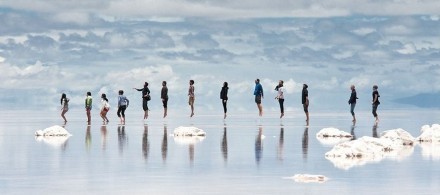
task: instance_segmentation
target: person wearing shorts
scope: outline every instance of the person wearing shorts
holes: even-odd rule
[[[67,118],[66,120],[65,114],[69,109],[68,104],[69,100],[64,92],[63,94],[62,92],[61,100],[60,98],[61,108],[61,115],[64,120],[65,125],[67,122]]]
[[[118,108],[117,115],[120,119],[120,123],[121,125],[125,125],[125,111],[129,104],[129,100],[122,94],[124,93],[123,90],[119,90],[118,103]]]
[[[89,126],[91,123],[91,115],[92,103],[92,99],[91,92],[87,92],[87,95],[85,101],[85,110],[86,108],[87,122]]]
[[[148,82],[145,82],[144,85],[144,87],[140,89],[134,88],[132,88],[138,91],[142,91],[142,101],[143,99],[142,105],[143,105],[142,107],[144,111],[144,119],[147,119],[148,117],[148,110],[149,112],[148,104],[148,100],[149,102],[151,98],[150,93],[150,91],[148,87]]]
[[[109,121],[107,117],[107,114],[110,108],[110,106],[108,102],[108,100],[106,96],[107,95],[103,93],[101,96],[101,108],[100,115],[103,120],[103,125],[108,124]]]
[[[260,85],[260,80],[257,78],[255,81],[255,87],[254,92],[255,98],[255,102],[257,105],[259,112],[259,114],[260,118],[263,114],[263,108],[261,102],[262,104],[262,98],[264,98],[263,88],[261,84]]]
[[[373,86],[372,99],[373,97],[372,104],[372,113],[375,118],[375,124],[377,124],[379,120],[377,112],[377,109],[380,103],[379,98],[380,96],[378,90],[378,86],[376,85]]]

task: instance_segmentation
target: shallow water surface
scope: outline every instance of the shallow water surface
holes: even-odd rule
[[[395,158],[386,158],[377,162],[369,162],[345,168],[337,167],[323,156],[333,145],[319,142],[314,135],[324,127],[333,127],[352,133],[355,137],[370,136],[380,136],[380,132],[401,127],[417,138],[421,125],[437,123],[440,112],[431,110],[407,111],[382,111],[380,125],[374,126],[371,114],[367,112],[358,114],[358,122],[353,126],[347,113],[312,113],[310,126],[306,128],[303,113],[287,113],[285,118],[280,120],[275,113],[269,113],[261,119],[252,114],[230,115],[226,121],[219,115],[197,115],[192,119],[173,113],[166,120],[156,117],[153,112],[150,119],[144,123],[141,119],[142,113],[132,114],[124,126],[118,126],[117,119],[112,116],[108,125],[102,126],[100,120],[94,115],[92,126],[86,126],[83,112],[73,110],[67,114],[69,121],[65,127],[73,136],[66,139],[43,139],[32,136],[36,130],[62,124],[58,113],[27,111],[0,111],[0,194],[57,194],[61,193],[82,194],[212,194],[399,194],[434,194],[440,190],[440,147],[423,147],[417,144],[409,152]],[[196,139],[177,139],[172,136],[173,130],[179,126],[195,126],[206,131],[207,137]],[[282,179],[300,173],[324,175],[330,179],[324,183],[297,183],[290,179]]]

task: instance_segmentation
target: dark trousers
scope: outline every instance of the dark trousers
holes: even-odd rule
[[[350,111],[353,117],[354,116],[355,116],[354,110],[356,105],[356,103],[351,103],[351,106]]]
[[[117,116],[120,117],[121,117],[121,114],[125,119],[125,111],[127,107],[128,106],[122,105],[124,106],[120,106],[118,107]]]
[[[224,108],[224,113],[227,113],[227,100],[222,100],[223,110]]]
[[[284,99],[278,99],[281,111],[281,113],[284,113]]]

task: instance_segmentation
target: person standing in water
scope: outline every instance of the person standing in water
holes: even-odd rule
[[[223,87],[222,86],[220,94],[220,98],[222,101],[223,108],[224,110],[224,119],[226,118],[227,114],[227,109],[228,93],[228,83],[226,82],[224,82]]]
[[[284,93],[283,80],[280,80],[278,85],[276,86],[275,90],[278,92],[277,95],[275,99],[279,99],[278,100],[280,107],[281,113],[280,117],[281,119],[284,115]]]
[[[63,94],[62,92],[61,100],[60,98],[61,108],[61,116],[64,120],[64,123],[67,123],[66,116],[65,118],[65,114],[69,109],[68,104],[69,100],[64,92]]]
[[[255,87],[254,92],[255,98],[255,102],[257,105],[259,112],[259,113],[260,118],[263,114],[262,100],[264,97],[263,88],[261,84],[260,85],[260,80],[257,78],[255,81]]]
[[[167,115],[167,108],[168,96],[168,92],[167,83],[168,82],[164,81],[162,83],[161,95],[161,99],[163,104],[164,112],[163,118],[165,118]]]
[[[376,85],[373,86],[372,99],[373,97],[372,104],[372,113],[375,118],[375,123],[378,123],[379,119],[376,110],[377,112],[377,109],[380,103],[379,98],[380,96],[378,90],[378,86]]]
[[[309,124],[309,113],[308,108],[309,104],[308,91],[308,86],[307,84],[303,84],[302,95],[302,101],[304,112],[305,112],[307,125]]]
[[[142,107],[144,111],[144,120],[148,118],[148,110],[149,112],[148,105],[148,101],[150,101],[151,100],[150,91],[148,87],[148,82],[145,82],[144,85],[144,87],[140,89],[134,88],[132,88],[138,91],[142,91],[143,107]]]
[[[351,95],[349,100],[348,103],[350,106],[351,104],[350,111],[353,118],[352,122],[356,122],[356,119],[354,111],[356,105],[357,95],[355,88],[355,86],[353,85],[350,86],[351,91]]]
[[[107,119],[107,114],[110,108],[110,106],[108,102],[108,100],[106,96],[107,95],[103,93],[101,96],[101,104],[100,115],[103,120],[103,123],[104,125],[109,122],[108,117]]]
[[[125,125],[125,111],[126,109],[129,105],[129,101],[124,94],[123,96],[124,92],[123,90],[119,90],[118,103],[118,108],[117,115],[120,119],[120,123],[121,125]]]
[[[87,95],[85,101],[85,110],[86,108],[87,122],[89,126],[91,123],[91,115],[92,103],[92,99],[91,92],[87,92]]]
[[[188,102],[191,108],[191,113],[190,117],[192,117],[194,114],[194,107],[195,95],[194,80],[190,80],[189,84],[190,84],[188,91],[189,102],[188,100]]]

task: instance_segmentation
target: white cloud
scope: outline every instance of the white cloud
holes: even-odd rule
[[[413,54],[417,52],[416,48],[414,44],[406,44],[405,43],[404,48],[398,50],[396,51],[402,54]]]
[[[364,36],[365,35],[369,34],[373,32],[376,32],[376,29],[372,28],[364,27],[363,28],[359,28],[354,30],[352,30],[352,32],[358,35]]]

